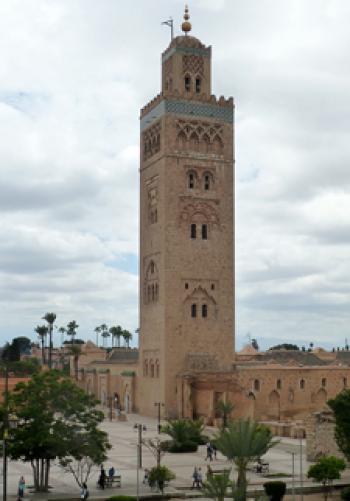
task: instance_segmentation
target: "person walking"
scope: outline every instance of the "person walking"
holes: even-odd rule
[[[24,476],[21,476],[19,480],[18,487],[18,500],[21,501],[25,494],[25,481]]]
[[[197,466],[195,466],[194,469],[192,476],[193,480],[192,487],[192,489],[198,487],[198,473]]]
[[[197,485],[200,490],[203,486],[203,479],[201,467],[198,468],[197,477]]]
[[[99,487],[104,490],[105,486],[106,478],[106,474],[103,465],[101,465],[101,469],[99,478],[98,483]]]
[[[212,444],[212,450],[215,461],[217,458],[217,447],[215,443]]]
[[[208,458],[211,462],[213,459],[213,450],[211,442],[210,441],[206,444],[206,448],[207,454],[205,460],[208,460]]]

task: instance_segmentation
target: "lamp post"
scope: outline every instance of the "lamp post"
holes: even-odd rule
[[[295,472],[295,452],[290,453],[292,454],[292,501],[295,501],[295,478],[294,480]]]
[[[142,468],[142,432],[147,430],[146,426],[138,423],[135,423],[134,425],[134,429],[137,429],[138,433],[138,449],[137,460],[138,458],[137,464],[137,468],[140,469]]]
[[[154,405],[154,406],[158,407],[158,422],[157,426],[158,434],[162,433],[161,432],[161,407],[164,407],[164,403],[159,402],[155,402]]]
[[[302,455],[302,442],[303,432],[301,428],[299,431],[299,437],[300,441],[299,445],[300,453],[300,500],[303,501],[303,474]]]

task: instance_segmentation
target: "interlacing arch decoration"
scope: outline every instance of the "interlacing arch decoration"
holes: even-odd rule
[[[183,74],[190,73],[193,75],[197,75],[202,76],[204,75],[204,64],[203,57],[195,55],[184,55],[182,59],[182,70]]]
[[[155,260],[151,260],[148,265],[146,271],[144,285],[144,304],[150,304],[158,302],[159,296],[159,280],[158,269],[154,261]]]
[[[186,121],[180,119],[176,121],[177,136],[177,144],[180,149],[189,149],[197,151],[221,154],[223,147],[223,126],[220,124],[215,124],[197,121]]]
[[[180,213],[179,224],[198,223],[203,223],[208,224],[210,229],[219,227],[219,218],[217,210],[213,206],[208,203],[202,202],[192,202],[194,203],[189,203],[183,207]]]
[[[160,151],[161,143],[161,126],[160,122],[158,122],[143,132],[143,156],[144,160],[151,158],[155,154]]]

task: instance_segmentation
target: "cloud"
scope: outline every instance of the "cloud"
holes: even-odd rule
[[[136,0],[132,7],[107,0],[97,3],[92,0],[4,0],[0,5],[0,45],[3,60],[0,69],[0,343],[15,334],[30,334],[45,311],[57,311],[59,325],[75,318],[80,325],[81,337],[93,336],[93,328],[100,323],[118,323],[132,330],[138,326],[138,279],[137,275],[138,227],[139,109],[160,90],[160,54],[167,46],[170,32],[159,23],[173,14],[177,35],[184,8],[174,0],[166,5],[158,0]],[[237,337],[241,343],[247,331],[265,345],[271,339],[342,343],[348,329],[349,275],[350,144],[348,140],[350,104],[348,51],[350,36],[347,24],[350,8],[344,1],[288,0],[279,3],[263,0],[230,2],[198,0],[189,7],[194,35],[213,48],[213,93],[235,96],[236,108],[236,249]]]

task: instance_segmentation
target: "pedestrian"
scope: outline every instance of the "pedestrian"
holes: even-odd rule
[[[100,475],[99,477],[98,484],[100,487],[100,488],[104,490],[105,486],[106,478],[106,474],[103,465],[101,465]]]
[[[217,447],[215,443],[213,443],[212,446],[212,450],[214,457],[215,461],[217,458]]]
[[[209,440],[209,442],[206,444],[206,448],[207,454],[205,460],[209,459],[211,462],[213,459],[213,450],[212,445]]]
[[[84,482],[82,485],[80,496],[80,499],[84,500],[88,499],[89,495],[89,490],[88,492],[87,484]]]
[[[18,487],[18,500],[21,501],[24,496],[25,492],[25,481],[24,476],[21,476],[19,480]]]
[[[108,474],[110,479],[112,480],[115,474],[115,469],[112,465],[109,469]]]
[[[203,479],[201,467],[198,468],[197,477],[197,484],[198,488],[202,488],[203,486]]]
[[[143,484],[149,484],[149,469],[145,468],[144,473]]]
[[[198,487],[198,473],[197,466],[195,466],[194,469],[192,476],[193,480],[192,489]]]

